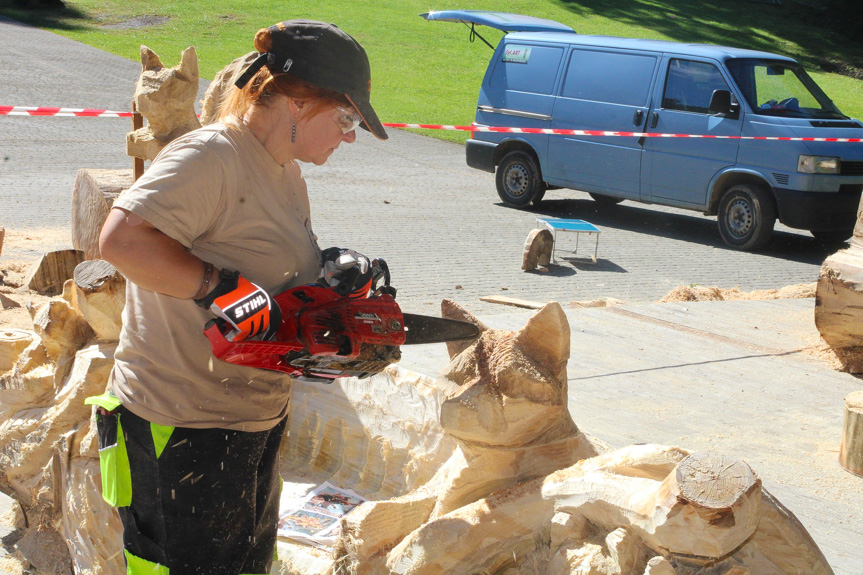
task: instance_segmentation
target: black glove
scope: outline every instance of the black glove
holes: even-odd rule
[[[270,340],[280,328],[282,314],[279,307],[265,290],[242,277],[239,272],[222,269],[219,274],[219,282],[212,292],[203,298],[194,301],[198,305],[208,310],[228,323],[229,331],[224,335],[228,341],[234,342],[252,338],[261,335],[263,340]]]
[[[367,298],[373,286],[373,263],[365,256],[353,250],[333,247],[322,250],[323,265],[317,283],[322,286],[331,288],[340,295],[352,298]]]

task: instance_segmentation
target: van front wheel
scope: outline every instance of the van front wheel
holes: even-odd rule
[[[756,250],[765,246],[771,238],[776,218],[776,209],[772,199],[769,194],[759,187],[747,184],[739,184],[729,188],[720,201],[718,219],[720,235],[726,244],[733,248],[741,250]]]
[[[545,192],[546,186],[542,180],[536,159],[530,154],[520,151],[513,151],[504,156],[498,166],[496,173],[496,185],[499,197],[505,205],[518,208],[524,208],[532,203],[537,204],[542,198]]]

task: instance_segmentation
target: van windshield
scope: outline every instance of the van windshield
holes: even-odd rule
[[[727,66],[744,96],[756,114],[778,116],[827,119],[842,119],[846,118],[799,64],[780,60],[740,58],[727,60]]]

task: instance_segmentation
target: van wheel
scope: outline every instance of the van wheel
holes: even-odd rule
[[[720,235],[726,244],[733,248],[741,250],[756,250],[765,246],[770,240],[776,219],[776,209],[771,196],[760,187],[747,184],[739,184],[729,188],[720,201],[718,219]]]
[[[542,180],[537,162],[531,154],[520,151],[513,151],[504,156],[498,166],[496,173],[496,185],[499,197],[505,205],[518,208],[524,208],[531,204],[537,204],[544,196],[546,185]]]
[[[590,197],[601,206],[608,206],[608,207],[616,205],[622,202],[624,198],[618,198],[602,194],[590,193],[589,194]]]

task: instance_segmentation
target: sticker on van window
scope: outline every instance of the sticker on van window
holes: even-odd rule
[[[511,45],[507,47],[502,58],[503,62],[519,63],[526,64],[528,63],[531,51],[531,47]]]

